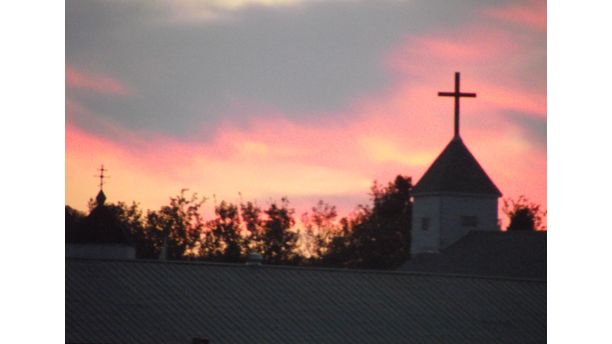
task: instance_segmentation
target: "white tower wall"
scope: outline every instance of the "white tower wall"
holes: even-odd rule
[[[494,196],[470,195],[420,195],[414,196],[411,250],[412,254],[431,252],[438,252],[452,244],[472,230],[500,230],[498,224],[498,198]]]

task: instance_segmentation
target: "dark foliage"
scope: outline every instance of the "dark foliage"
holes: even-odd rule
[[[512,215],[510,224],[507,229],[510,230],[518,230],[535,231],[535,220],[533,212],[526,208],[520,208]]]
[[[295,222],[293,217],[294,209],[289,208],[289,203],[286,198],[282,198],[280,204],[273,202],[268,209],[264,211],[266,217],[263,223],[263,231],[261,237],[261,246],[264,263],[271,264],[292,264],[297,263],[297,257],[295,250],[297,239],[297,234],[291,230]]]
[[[237,262],[249,253],[245,250],[246,242],[241,235],[241,225],[239,212],[239,208],[235,205],[222,201],[215,209],[216,218],[208,224],[208,230],[203,241],[203,248],[201,255],[212,260],[217,260],[227,262]]]
[[[375,182],[371,190],[373,206],[360,206],[358,212],[352,219],[342,221],[342,234],[332,240],[328,252],[324,258],[324,262],[329,264],[363,268],[388,269],[395,268],[405,261],[409,255],[412,206],[411,195],[412,183],[410,177],[397,176],[394,182],[390,183],[384,188]]]
[[[65,208],[65,242],[68,243],[81,241],[79,239],[79,227],[81,223],[86,217],[85,213],[72,208],[66,205]]]
[[[147,211],[145,216],[136,203],[130,205],[120,202],[116,204],[103,204],[106,210],[127,232],[138,258],[197,259],[224,262],[243,262],[251,252],[261,253],[265,264],[303,264],[383,269],[396,267],[407,258],[410,239],[411,211],[412,205],[410,195],[412,185],[410,177],[398,176],[394,182],[382,187],[375,182],[371,190],[372,204],[359,207],[351,217],[337,220],[336,207],[321,201],[301,217],[302,225],[296,231],[294,213],[285,197],[279,202],[272,202],[267,209],[262,209],[250,201],[236,205],[223,201],[215,207],[213,220],[205,221],[200,213],[200,209],[205,200],[194,194],[188,197],[185,189],[177,196],[170,198],[170,203],[156,211]],[[87,217],[83,214],[66,206],[66,236],[68,240]],[[95,212],[98,207],[92,199],[90,211]]]
[[[262,218],[262,210],[252,202],[248,202],[245,204],[240,204],[240,213],[242,221],[247,236],[245,248],[249,252],[256,252],[263,254],[264,251],[262,241],[263,243],[264,222]]]
[[[339,225],[336,223],[337,213],[336,207],[328,204],[320,200],[316,206],[312,207],[310,213],[306,212],[301,217],[303,228],[300,232],[300,245],[304,251],[303,264],[319,265],[322,263],[322,259],[327,253],[333,237],[340,234]]]
[[[521,230],[525,231],[544,230],[546,229],[543,222],[547,212],[540,209],[540,205],[530,202],[526,197],[521,195],[517,200],[509,199],[504,199],[502,209],[503,213],[507,215],[509,220],[509,224],[506,230]]]
[[[158,211],[149,211],[147,214],[146,236],[150,239],[151,248],[155,254],[163,254],[162,250],[165,249],[165,259],[194,259],[197,255],[197,249],[200,243],[200,238],[204,228],[204,222],[199,210],[205,200],[200,200],[195,193],[189,199],[185,197],[186,189],[182,189],[180,195],[170,198],[170,205],[161,207]]]

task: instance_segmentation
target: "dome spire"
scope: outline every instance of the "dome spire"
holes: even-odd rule
[[[110,178],[110,176],[106,176],[105,177],[104,172],[109,170],[105,169],[103,164],[102,163],[100,169],[97,170],[100,171],[100,175],[95,175],[95,177],[100,178],[100,180],[99,187],[101,191],[103,190],[104,180],[104,178]]]
[[[96,197],[96,201],[97,205],[101,205],[105,203],[106,197],[103,191],[104,179],[105,178],[109,178],[109,176],[104,176],[104,172],[109,170],[105,169],[103,164],[102,163],[100,169],[97,170],[100,171],[100,175],[96,175],[95,177],[100,178],[100,181],[99,186],[100,190],[97,196]]]
[[[103,205],[106,199],[106,197],[103,191],[101,190],[100,190],[96,197],[96,203],[98,206]]]

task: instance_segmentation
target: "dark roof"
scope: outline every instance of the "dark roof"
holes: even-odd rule
[[[104,204],[106,197],[103,191],[104,190],[100,190],[96,197],[96,202],[99,206],[100,205]]]
[[[416,274],[401,272],[352,271],[342,270],[177,262],[88,260],[66,259],[66,343],[191,343],[192,337],[206,338],[212,343],[452,343],[541,343],[546,341],[546,283],[537,281]]]
[[[67,238],[67,242],[74,243],[106,243],[131,244],[131,239],[128,228],[121,222],[114,211],[102,203],[96,206],[91,212],[79,225],[77,229],[71,236]]]
[[[501,192],[494,184],[459,137],[451,141],[433,163],[415,186],[412,194],[442,193],[457,193],[490,195],[501,196]]]
[[[437,254],[420,254],[415,256],[398,269],[404,271],[450,273],[478,275],[497,276],[546,279],[547,267],[547,232],[521,231],[510,231],[506,232],[492,231],[472,231],[458,241]]]

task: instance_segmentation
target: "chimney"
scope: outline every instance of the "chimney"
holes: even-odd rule
[[[164,238],[160,252],[159,256],[159,260],[161,261],[165,261],[167,258],[167,253],[168,247],[167,240],[167,236],[164,236]]]
[[[249,253],[247,260],[246,265],[253,266],[258,266],[262,265],[263,258],[261,254],[255,251],[251,251],[251,253]]]

